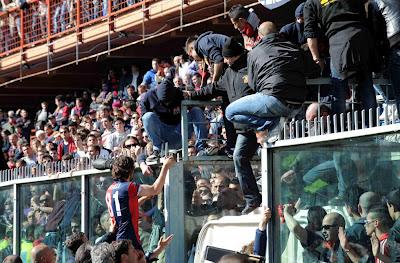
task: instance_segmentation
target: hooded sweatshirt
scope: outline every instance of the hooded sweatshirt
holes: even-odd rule
[[[170,125],[176,125],[180,123],[181,117],[181,102],[184,98],[182,92],[179,88],[175,88],[173,82],[169,79],[165,79],[154,89],[150,90],[146,92],[142,100],[140,105],[142,117],[146,112],[153,112],[158,115],[158,116],[163,123]]]

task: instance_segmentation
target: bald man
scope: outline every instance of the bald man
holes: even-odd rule
[[[47,246],[43,244],[39,244],[32,249],[31,254],[31,262],[34,263],[55,263],[56,261],[56,254],[54,250]]]
[[[345,228],[345,220],[341,214],[334,212],[325,215],[322,221],[322,231],[312,231],[308,228],[302,227],[297,220],[294,219],[294,215],[298,212],[292,204],[286,204],[284,207],[284,217],[289,231],[292,232],[304,248],[303,259],[304,262],[332,262],[331,259],[336,258],[337,262],[349,262],[349,257],[340,245],[339,238],[339,228]]]
[[[281,129],[280,124],[280,117],[293,117],[297,114],[305,100],[306,90],[307,63],[312,64],[311,57],[309,63],[303,51],[294,44],[281,37],[277,32],[275,24],[271,22],[265,22],[260,25],[258,33],[261,40],[248,54],[248,76],[247,80],[250,87],[257,93],[246,96],[232,103],[227,107],[226,116],[230,121],[242,124],[246,124],[256,131],[257,138],[259,143],[263,143],[272,137],[276,138],[280,135]]]

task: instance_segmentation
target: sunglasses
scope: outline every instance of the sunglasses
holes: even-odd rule
[[[374,220],[369,220],[371,221],[365,220],[364,223],[366,225],[368,225],[376,221],[376,219]]]
[[[135,147],[139,144],[129,144],[127,145],[126,145],[123,147],[128,148]]]
[[[324,225],[323,224],[322,229],[329,230],[332,228],[335,228],[339,226],[335,224],[333,225]]]

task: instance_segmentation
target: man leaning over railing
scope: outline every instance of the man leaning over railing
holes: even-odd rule
[[[247,54],[242,46],[230,37],[225,43],[222,50],[222,54],[225,62],[229,67],[224,73],[219,80],[198,91],[188,92],[187,94],[193,99],[210,99],[217,96],[225,96],[231,103],[245,96],[254,93],[248,85],[247,68]],[[237,136],[235,148],[233,156],[236,174],[239,179],[240,184],[246,200],[246,206],[241,213],[246,214],[257,208],[261,203],[261,196],[257,187],[254,175],[251,167],[250,160],[254,155],[258,147],[255,135],[253,131],[247,129],[247,125],[243,125],[235,124]]]
[[[274,136],[280,133],[279,117],[294,117],[299,111],[305,99],[306,90],[307,58],[302,50],[301,50],[294,44],[280,37],[275,26],[272,22],[265,22],[259,26],[259,33],[261,40],[248,55],[248,82],[250,87],[256,91],[255,94],[246,96],[232,103],[227,107],[226,114],[227,119],[236,123],[247,124],[251,128],[255,129],[258,142],[263,143],[266,139],[269,133]]]

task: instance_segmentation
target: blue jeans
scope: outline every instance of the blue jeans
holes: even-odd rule
[[[239,133],[237,136],[233,157],[236,175],[237,176],[246,201],[246,204],[250,206],[257,206],[261,204],[261,196],[259,192],[250,162],[252,158],[257,150],[258,146],[256,137],[253,132],[248,132],[246,133]]]
[[[59,22],[61,10],[61,5],[58,5],[55,10],[54,12],[53,19],[53,34],[58,33],[59,27],[60,20]]]
[[[366,112],[367,119],[368,121],[368,110],[372,108],[374,113],[377,106],[374,88],[373,87],[372,72],[360,71],[355,74],[356,81],[358,85],[357,88],[362,102],[363,108]],[[333,114],[345,113],[346,109],[346,92],[348,88],[348,78],[341,80],[339,72],[338,73],[331,63],[331,69],[332,87],[333,85],[332,94],[332,108]],[[373,113],[373,118],[375,115]]]
[[[389,60],[390,64],[389,69],[390,67],[390,73],[392,85],[396,101],[396,105],[399,112],[400,112],[400,47],[393,47],[395,48],[391,48]]]
[[[329,182],[331,175],[335,173],[337,177],[338,183],[338,195],[343,197],[347,188],[357,183],[357,173],[355,165],[353,161],[350,157],[350,153],[335,152],[333,155],[333,160],[327,161],[320,164],[316,166],[311,169],[303,176],[303,180],[307,185],[311,184],[318,179],[321,179]]]
[[[157,114],[153,112],[146,112],[142,117],[143,125],[151,140],[153,144],[155,150],[160,151],[163,143],[168,142],[168,149],[177,149],[181,148],[182,139],[181,132],[181,128],[180,124],[176,125],[172,125],[166,124],[162,122]],[[205,139],[207,139],[208,133],[203,112],[199,107],[193,107],[188,113],[188,119],[189,123],[188,130],[189,138],[194,131],[196,138],[196,147],[198,151],[204,149],[206,144]]]
[[[103,0],[102,14],[103,16],[107,16],[108,12],[108,0]]]
[[[259,93],[249,95],[241,98],[231,103],[226,109],[226,118],[230,121],[242,124],[247,124],[249,128],[254,129],[258,131],[263,131],[267,129],[271,129],[279,123],[279,117],[287,117],[292,115],[293,111],[276,98],[276,97]]]

